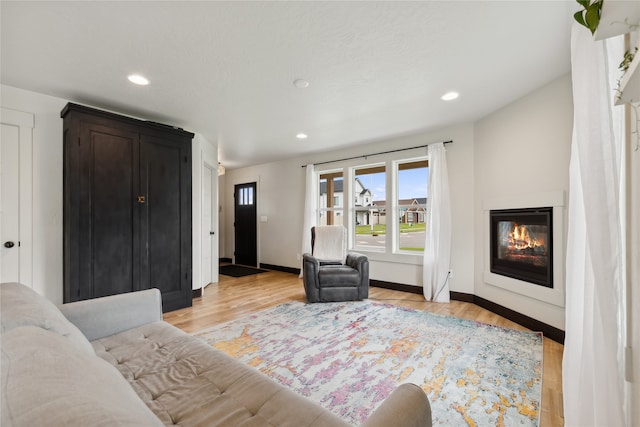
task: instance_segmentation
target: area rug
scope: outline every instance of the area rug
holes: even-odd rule
[[[233,277],[242,277],[255,274],[266,272],[266,270],[259,269],[251,267],[242,266],[236,265],[225,265],[219,267],[219,274],[225,275]]]
[[[256,368],[285,386],[323,406],[353,425],[360,425],[399,384],[407,382],[418,384],[427,393],[431,402],[434,425],[461,426],[538,426],[540,413],[543,345],[541,334],[520,331],[368,301],[359,302],[312,304],[292,302],[262,311],[225,324],[215,326],[195,334],[213,346]]]

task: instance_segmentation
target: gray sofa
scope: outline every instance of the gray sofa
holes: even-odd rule
[[[289,426],[294,427],[348,426],[345,422],[321,407],[199,340],[162,321],[160,292],[155,289],[56,306],[26,286],[13,283],[0,284],[2,403],[0,409],[2,426],[152,426],[159,425],[204,426]],[[380,406],[362,426],[431,426],[430,402],[421,388],[410,384],[400,385]]]

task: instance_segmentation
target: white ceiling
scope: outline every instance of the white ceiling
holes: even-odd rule
[[[231,168],[366,143],[375,140],[436,129],[477,119],[570,71],[569,39],[572,16],[578,5],[573,1],[359,1],[295,2],[273,1],[149,1],[15,2],[1,1],[1,83],[182,127],[219,144],[220,162]],[[134,86],[125,79],[132,72],[143,73],[152,83],[145,87]],[[447,104],[439,99],[448,90],[460,91],[460,98]],[[307,89],[297,89],[292,82],[300,77],[311,82]],[[310,136],[302,142],[294,137],[301,131]]]

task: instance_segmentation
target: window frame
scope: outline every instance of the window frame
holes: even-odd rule
[[[398,265],[406,264],[420,266],[423,262],[423,251],[403,251],[399,250],[398,236],[399,230],[397,197],[398,193],[398,165],[415,161],[430,160],[425,148],[417,148],[412,150],[376,155],[376,162],[364,157],[337,162],[324,166],[316,167],[315,174],[317,188],[319,189],[321,176],[335,173],[342,174],[343,184],[343,200],[342,223],[347,229],[348,243],[348,250],[366,254],[371,261],[389,262]],[[387,207],[386,220],[387,225],[385,247],[383,251],[377,250],[355,245],[356,207],[355,208],[356,198],[354,187],[356,169],[363,169],[372,165],[385,165],[386,188],[385,195]],[[317,224],[320,225],[320,211],[328,211],[318,205],[317,214]]]
[[[427,167],[427,175],[428,173],[429,161],[428,156],[420,156],[422,157],[411,158],[394,161],[394,171],[396,179],[395,182],[396,191],[394,199],[395,203],[395,211],[398,216],[395,224],[398,229],[395,235],[395,246],[394,244],[395,253],[400,254],[408,254],[424,256],[424,247],[420,250],[403,250],[401,247],[400,236],[401,238],[401,223],[402,215],[399,214],[403,208],[400,203],[400,198],[399,194],[400,190],[400,171],[403,170],[415,169],[423,167]],[[428,188],[427,190],[427,196],[424,203],[413,204],[410,206],[423,210],[422,214],[418,211],[418,217],[423,216],[423,221],[426,221],[428,194]],[[420,222],[418,218],[418,223]]]
[[[388,174],[386,162],[378,162],[376,163],[356,166],[350,168],[350,173],[353,191],[351,199],[353,202],[349,209],[353,211],[353,225],[350,231],[352,244],[350,247],[357,251],[366,252],[379,252],[383,253],[387,252],[388,240],[387,235],[388,219],[386,218],[387,210],[387,200],[388,198],[386,189],[387,185],[387,176]],[[357,232],[359,212],[368,212],[370,221],[375,216],[374,211],[378,211],[378,223],[380,220],[380,208],[373,206],[374,198],[372,197],[370,201],[370,206],[356,205],[357,195],[355,189],[355,182],[357,179],[364,188],[364,184],[358,180],[358,172],[366,171],[367,174],[378,173],[384,173],[385,183],[385,222],[384,245],[380,247],[375,246],[361,245],[357,245]],[[376,235],[372,228],[372,235],[377,237],[380,241],[380,235]]]

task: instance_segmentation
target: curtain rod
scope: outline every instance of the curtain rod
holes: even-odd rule
[[[427,147],[432,144],[426,144],[424,145],[406,148],[392,150],[381,152],[364,155],[355,156],[351,157],[334,160],[315,163],[313,163],[314,166],[319,165],[337,162],[356,159],[361,158],[366,158],[366,157],[379,155],[392,153],[410,150]],[[449,144],[454,142],[450,140],[448,141],[443,141],[443,144]],[[302,165],[303,168],[308,165]]]

